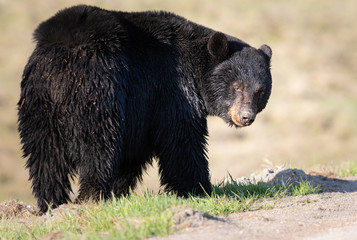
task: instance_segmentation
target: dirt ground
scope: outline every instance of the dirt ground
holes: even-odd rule
[[[171,240],[178,239],[182,240],[189,239],[207,240],[205,239],[307,239],[316,240],[323,239],[327,240],[331,239],[357,239],[357,192],[331,192],[300,197],[295,197],[287,198],[274,202],[267,203],[275,206],[269,210],[259,210],[232,214],[222,218],[218,218],[207,216],[198,212],[187,209],[186,220],[182,223],[188,226],[181,232],[161,239],[166,239]],[[356,180],[354,184],[357,188]]]
[[[307,239],[312,240],[347,239],[357,239],[357,177],[340,178],[332,174],[306,173],[298,169],[279,168],[275,170],[267,169],[258,174],[254,174],[248,178],[243,177],[235,180],[242,183],[259,181],[269,183],[280,181],[286,184],[299,181],[309,181],[312,185],[321,187],[322,193],[309,195],[269,200],[259,202],[252,206],[250,211],[231,214],[224,216],[213,216],[188,208],[184,209],[178,208],[170,209],[174,212],[173,219],[176,233],[163,238],[153,237],[149,239],[173,240],[177,239],[184,240],[195,239],[199,240],[216,239]],[[17,217],[24,220],[29,216],[36,214],[37,210],[32,206],[19,203],[14,200],[0,204],[0,216],[11,217]]]
[[[177,227],[183,229],[181,232],[167,237],[156,239],[162,239],[173,240],[177,239],[184,240],[195,239],[199,240],[216,239],[259,239],[309,239],[314,240],[357,239],[357,177],[339,178],[332,175],[328,176],[316,175],[316,173],[305,174],[302,170],[292,169],[279,169],[276,171],[270,169],[266,169],[261,173],[250,178],[241,178],[236,180],[243,182],[246,181],[258,180],[267,182],[287,180],[296,181],[303,179],[310,182],[314,185],[320,185],[322,189],[322,193],[302,196],[271,200],[256,204],[256,208],[253,206],[251,211],[236,213],[223,217],[210,216],[188,208],[174,215]]]

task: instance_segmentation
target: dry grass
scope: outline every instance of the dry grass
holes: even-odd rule
[[[175,12],[201,24],[236,36],[256,47],[266,42],[273,48],[272,72],[273,76],[273,92],[267,108],[249,128],[238,130],[228,128],[220,119],[209,118],[210,140],[209,154],[213,180],[222,178],[229,172],[234,176],[246,175],[262,167],[263,159],[269,159],[272,165],[285,164],[289,166],[309,168],[317,164],[325,164],[337,166],[346,161],[356,161],[357,147],[357,69],[356,65],[357,53],[357,33],[354,29],[357,21],[357,1],[347,0],[342,2],[330,0],[298,1],[271,0],[267,1],[233,1],[193,0],[175,1],[151,0],[119,1],[99,0],[85,2],[111,9],[132,10],[163,9]],[[39,23],[54,14],[57,10],[84,1],[4,0],[0,2],[0,170],[0,201],[15,198],[31,202],[30,185],[27,180],[27,173],[23,167],[25,161],[21,158],[19,140],[16,131],[16,105],[19,95],[19,87],[23,68],[34,46],[32,42],[32,32]],[[157,179],[151,177],[145,180],[145,187],[157,188]],[[156,175],[155,170],[150,170],[150,176]]]

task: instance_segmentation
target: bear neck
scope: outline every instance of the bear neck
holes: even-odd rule
[[[121,11],[122,16],[136,28],[168,46],[174,46],[173,53],[178,62],[178,68],[180,76],[180,80],[179,84],[182,86],[190,86],[190,102],[197,102],[201,106],[200,115],[207,116],[211,110],[204,94],[203,86],[208,83],[205,80],[210,73],[210,69],[217,64],[209,53],[207,46],[210,37],[215,31],[176,15],[172,13],[162,11],[158,12],[154,11],[147,12],[127,13]]]

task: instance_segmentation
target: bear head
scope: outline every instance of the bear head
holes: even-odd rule
[[[208,114],[219,116],[231,126],[242,127],[252,124],[255,119],[256,115],[264,109],[268,101],[271,91],[272,82],[270,68],[270,63],[272,52],[269,46],[263,44],[258,50],[237,39],[227,36],[221,32],[216,32],[210,37],[207,47],[213,62],[213,66],[207,78],[204,88],[206,106]]]

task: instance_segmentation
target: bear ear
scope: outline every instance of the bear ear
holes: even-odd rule
[[[224,33],[219,32],[215,32],[210,38],[208,42],[208,50],[211,56],[212,56],[219,60],[223,60],[228,54],[228,42],[227,38]]]
[[[271,48],[267,45],[263,44],[265,45],[263,45],[259,48],[259,52],[260,50],[264,55],[269,62],[272,56],[272,52]]]

